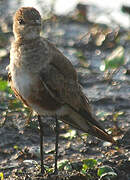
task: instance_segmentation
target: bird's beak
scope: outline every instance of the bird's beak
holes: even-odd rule
[[[38,25],[41,25],[41,20],[37,20],[34,22]]]
[[[32,20],[30,24],[33,26],[40,26],[41,25],[41,21],[39,20],[34,20],[33,22]]]

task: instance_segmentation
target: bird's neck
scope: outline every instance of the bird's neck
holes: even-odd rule
[[[21,40],[19,41],[29,41],[32,40],[30,41],[34,40],[35,42],[35,40],[40,38],[40,34],[35,34],[31,33],[22,35],[20,34],[15,33],[14,35],[15,37],[16,42],[17,41]]]

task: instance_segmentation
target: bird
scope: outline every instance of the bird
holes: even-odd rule
[[[40,35],[41,29],[41,16],[39,12],[33,7],[21,7],[15,12],[13,19],[13,28],[14,40],[11,44],[10,55],[10,62],[8,68],[8,73],[9,81],[11,88],[18,99],[19,99],[27,106],[38,114],[38,119],[40,130],[40,144],[41,166],[41,173],[45,173],[43,153],[43,131],[42,127],[41,116],[47,116],[54,117],[56,121],[56,128],[55,161],[55,169],[54,173],[57,173],[57,165],[59,130],[59,126],[58,119],[59,119],[73,127],[84,132],[88,133],[101,139],[112,143],[116,143],[112,136],[107,133],[102,126],[96,119],[93,115],[91,109],[89,101],[85,94],[83,93],[83,89],[78,80],[77,72],[68,58],[63,55],[56,47],[56,46],[45,38]]]

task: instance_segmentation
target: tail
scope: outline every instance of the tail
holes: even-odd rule
[[[78,112],[71,108],[70,111],[71,112],[67,115],[63,116],[63,121],[68,124],[74,127],[75,128],[87,133],[88,133],[101,139],[105,141],[112,142],[110,143],[115,143],[114,139],[104,130],[100,123],[93,118],[90,112],[86,111],[82,109]]]

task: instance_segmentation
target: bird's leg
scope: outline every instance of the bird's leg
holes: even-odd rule
[[[38,118],[40,130],[40,150],[41,164],[41,172],[43,175],[45,171],[44,167],[43,158],[44,160],[43,153],[43,131],[41,119],[40,115],[38,115]]]
[[[57,174],[58,172],[57,166],[58,154],[58,148],[59,134],[59,123],[57,117],[55,117],[56,121],[56,128],[55,133],[56,131],[56,137],[55,150],[55,167],[54,174]]]
[[[29,125],[30,120],[31,122],[32,111],[33,113],[32,109],[28,109],[30,110],[28,117],[27,117],[25,125],[27,125],[25,126]]]

